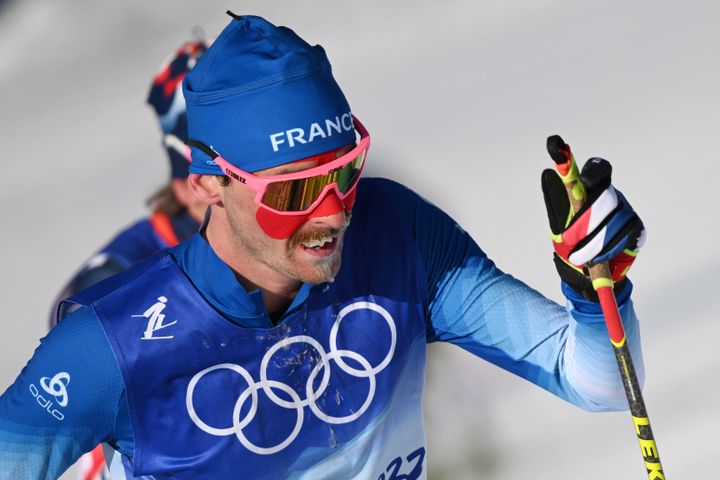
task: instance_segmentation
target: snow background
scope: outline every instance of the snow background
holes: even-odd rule
[[[0,258],[0,302],[5,305],[0,327],[0,391],[11,383],[45,332],[50,302],[62,284],[89,255],[123,226],[146,213],[142,202],[168,175],[154,116],[144,102],[151,76],[160,64],[200,24],[212,38],[229,22],[224,10],[263,15],[275,23],[290,26],[311,43],[322,43],[333,62],[335,75],[357,115],[374,135],[368,172],[401,180],[445,209],[468,230],[498,265],[558,301],[563,301],[554,269],[539,181],[540,171],[551,164],[544,147],[547,135],[561,133],[580,159],[601,155],[614,163],[616,185],[626,193],[648,227],[649,239],[632,272],[635,306],[642,323],[647,379],[644,395],[666,472],[672,478],[706,478],[707,460],[717,455],[719,356],[715,347],[720,332],[713,306],[719,261],[717,216],[718,150],[720,4],[711,0],[607,2],[557,0],[341,2],[337,0],[287,1],[104,1],[0,0]],[[430,479],[644,479],[643,465],[628,413],[588,414],[454,347],[432,345],[426,400]]]

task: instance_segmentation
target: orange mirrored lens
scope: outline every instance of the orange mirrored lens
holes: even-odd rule
[[[355,159],[327,175],[319,175],[307,178],[285,181],[280,181],[269,184],[262,200],[262,204],[279,211],[303,211],[309,208],[328,185],[336,183],[341,194],[346,194],[357,182],[364,163],[367,149],[363,149]]]

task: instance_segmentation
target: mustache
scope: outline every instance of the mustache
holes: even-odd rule
[[[345,220],[342,226],[338,228],[316,228],[295,232],[290,238],[288,244],[288,248],[291,249],[300,244],[303,243],[322,240],[328,238],[334,238],[339,236],[346,231],[350,223],[352,215],[348,212],[346,212]]]

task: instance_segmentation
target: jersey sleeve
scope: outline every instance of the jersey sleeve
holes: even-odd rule
[[[82,308],[61,321],[40,343],[33,356],[12,385],[0,396],[0,479],[36,479],[57,478],[83,454],[105,440],[116,443],[116,420],[124,389],[122,377],[102,328],[93,312],[87,308]]]
[[[614,355],[599,306],[576,296],[569,299],[567,308],[559,305],[497,267],[462,228],[446,214],[426,200],[399,184],[383,180],[381,187],[415,240],[427,277],[429,296],[427,331],[428,341],[445,341],[455,344],[480,357],[517,375],[586,410],[619,410],[628,408]],[[642,382],[644,370],[640,346],[638,322],[630,299],[632,284],[627,285],[617,298],[638,375]]]

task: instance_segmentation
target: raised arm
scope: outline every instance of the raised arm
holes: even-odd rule
[[[579,295],[565,285],[563,291],[569,299],[567,308],[558,305],[522,282],[498,269],[471,237],[446,214],[406,188],[392,182],[378,181],[396,206],[396,210],[416,240],[426,272],[430,296],[428,330],[428,341],[445,341],[453,343],[492,363],[531,381],[558,396],[588,410],[618,410],[627,408],[613,352],[608,340],[599,306]],[[639,374],[643,373],[638,326],[630,298],[632,287],[629,280],[618,294],[618,301]]]

